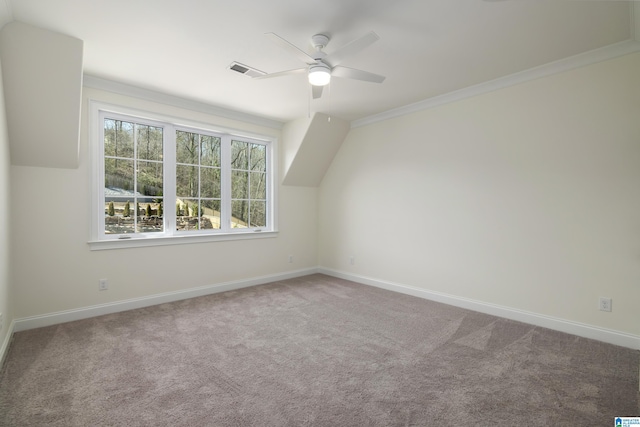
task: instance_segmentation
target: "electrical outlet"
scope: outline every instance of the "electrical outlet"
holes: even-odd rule
[[[350,256],[349,262],[350,260],[350,265],[354,265],[355,263],[355,258],[354,256]]]
[[[288,263],[293,263],[293,255],[289,255],[288,258]]]
[[[99,282],[99,290],[101,291],[108,290],[108,280],[106,279],[100,279]]]
[[[599,310],[602,311],[611,312],[612,310],[612,300],[613,299],[609,298],[600,297],[599,302]]]

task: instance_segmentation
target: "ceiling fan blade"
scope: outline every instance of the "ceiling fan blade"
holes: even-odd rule
[[[379,37],[376,33],[372,31],[362,37],[347,44],[323,58],[323,61],[333,67],[341,63],[343,60],[356,54],[370,45],[379,39]]]
[[[325,86],[313,86],[312,84],[312,95],[313,99],[317,99],[321,97],[322,96],[323,88]]]
[[[302,61],[308,64],[312,64],[317,61],[312,57],[297,47],[281,37],[274,33],[266,33],[265,35],[275,43]]]
[[[337,66],[332,69],[332,76],[344,78],[353,79],[376,83],[381,83],[385,80],[385,76],[383,76],[376,74],[356,69],[346,67],[342,66]]]
[[[252,78],[255,79],[265,79],[269,78],[285,76],[303,73],[307,72],[307,68],[298,68],[300,69],[295,69],[278,72],[274,73],[266,74],[254,77]]]

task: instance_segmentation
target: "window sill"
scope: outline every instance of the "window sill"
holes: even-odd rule
[[[218,234],[198,235],[165,236],[157,237],[148,236],[142,237],[135,237],[124,239],[103,240],[97,241],[88,241],[91,251],[99,250],[122,249],[131,248],[172,245],[189,244],[222,241],[245,240],[253,239],[272,238],[277,237],[278,231],[264,231],[258,232],[252,231],[250,232],[243,232]]]

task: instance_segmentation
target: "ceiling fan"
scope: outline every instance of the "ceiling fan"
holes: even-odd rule
[[[333,53],[327,54],[322,50],[331,39],[325,34],[316,34],[310,39],[315,51],[311,56],[291,43],[274,33],[269,33],[265,35],[275,43],[306,63],[307,67],[257,76],[252,78],[260,79],[307,73],[309,82],[312,86],[312,95],[314,99],[321,97],[324,86],[330,82],[331,77],[345,78],[377,83],[381,83],[385,80],[384,76],[339,65],[342,61],[364,49],[379,39],[378,35],[373,31],[347,44]]]

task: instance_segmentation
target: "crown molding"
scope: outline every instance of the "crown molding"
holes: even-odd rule
[[[640,52],[640,42],[632,39],[576,55],[523,71],[441,95],[436,96],[411,104],[359,119],[351,122],[351,129],[402,116],[447,104],[537,79],[634,53]],[[635,13],[634,25],[638,30],[634,37],[640,37],[640,4],[635,7],[636,2],[632,2]]]
[[[204,113],[274,129],[282,129],[284,123],[267,118],[227,109],[209,104],[204,103],[139,87],[98,77],[86,74],[83,74],[83,86],[150,101],[194,111]]]

